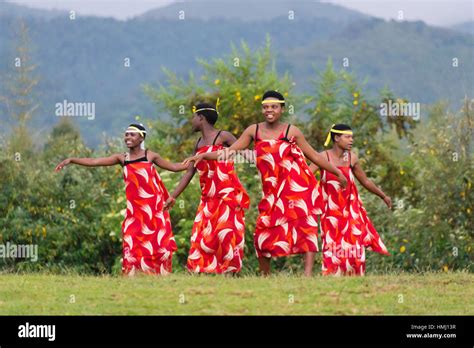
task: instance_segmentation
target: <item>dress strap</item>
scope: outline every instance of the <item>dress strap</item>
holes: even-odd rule
[[[217,134],[213,141],[212,145],[215,145],[215,143],[219,136],[221,132],[221,129]]]
[[[353,168],[351,157],[351,151],[349,151],[349,166],[352,170]]]
[[[291,126],[291,124],[288,124],[288,126],[285,134],[285,138],[288,139],[288,136],[289,130]]]
[[[291,124],[288,124],[288,126],[286,130],[285,136],[279,139],[282,140],[289,141],[288,136],[289,130],[291,126]]]
[[[255,142],[258,138],[258,131],[259,125],[257,122],[256,127],[254,139]]]
[[[326,152],[328,162],[330,162],[328,151],[324,151]]]

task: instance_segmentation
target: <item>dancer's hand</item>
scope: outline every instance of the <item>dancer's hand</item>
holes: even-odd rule
[[[382,198],[385,203],[390,210],[392,207],[392,202],[390,197],[389,196],[385,196]]]
[[[64,160],[56,166],[55,171],[56,172],[58,172],[64,168],[62,167],[64,167],[70,164],[71,162],[71,160],[69,158]]]
[[[166,201],[164,204],[164,208],[162,209],[167,210],[168,210],[172,208],[174,205],[176,201],[176,199],[174,197],[170,196]]]
[[[188,163],[194,162],[194,167],[196,167],[199,162],[203,160],[204,154],[199,154],[191,157],[186,158],[182,163],[183,165],[187,166],[190,164]]]
[[[339,170],[338,179],[343,189],[345,189],[347,186],[347,180],[343,173],[340,171]]]

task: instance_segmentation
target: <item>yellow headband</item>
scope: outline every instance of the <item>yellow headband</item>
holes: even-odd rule
[[[134,126],[129,126],[126,131],[127,132],[134,133],[138,133],[143,137],[145,137],[146,131],[141,130]]]
[[[285,103],[285,100],[270,100],[266,99],[268,100],[264,100],[262,101],[262,105],[264,104],[277,103],[281,103],[279,104]]]
[[[216,102],[216,108],[204,108],[196,109],[196,106],[193,106],[192,108],[192,112],[195,113],[199,112],[200,111],[207,110],[216,111],[217,115],[218,113],[219,115],[218,108],[220,102],[220,98],[218,98]]]
[[[324,144],[325,147],[328,146],[329,143],[331,139],[331,132],[334,133],[343,134],[347,134],[351,135],[353,134],[352,130],[340,130],[334,129],[332,128],[336,125],[334,124],[333,124],[327,136],[326,140]]]

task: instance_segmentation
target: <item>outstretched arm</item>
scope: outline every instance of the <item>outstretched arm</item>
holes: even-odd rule
[[[355,162],[353,165],[353,171],[354,175],[364,188],[365,187],[369,191],[373,193],[383,199],[386,205],[391,209],[392,205],[391,199],[389,196],[385,195],[383,191],[368,178],[367,178],[366,174],[363,170],[356,155],[351,152],[351,156]]]
[[[255,163],[255,159],[253,154],[253,150],[248,149],[250,143],[241,151],[240,155],[244,158],[250,163]],[[238,140],[232,133],[225,131],[223,133],[222,131],[223,143],[224,143],[230,147]],[[253,139],[253,136],[252,136],[250,141],[254,140]],[[253,132],[255,132],[255,128],[253,128]],[[253,134],[255,133],[250,133]]]
[[[123,154],[115,154],[109,157],[97,158],[68,158],[64,160],[56,166],[55,171],[58,172],[66,166],[70,164],[74,164],[91,167],[104,166],[110,166],[120,164]]]
[[[176,201],[176,199],[188,185],[192,179],[196,171],[196,168],[190,163],[187,168],[186,172],[181,179],[174,191],[169,197],[164,204],[164,209],[166,210],[171,209],[174,205]],[[196,148],[193,152],[194,156],[196,152]]]
[[[164,205],[164,209],[167,210],[167,209],[171,209],[175,203],[176,199],[184,190],[188,185],[192,179],[196,171],[196,168],[191,164],[189,164],[186,172],[181,179],[177,186],[173,192],[166,201]]]
[[[320,154],[315,151],[312,147],[306,140],[304,136],[301,132],[297,127],[292,127],[291,130],[295,138],[296,143],[301,149],[306,157],[317,166],[327,171],[332,173],[337,176],[343,188],[347,187],[347,180],[340,170],[334,166],[329,162]]]
[[[230,147],[223,150],[216,151],[197,155],[187,158],[183,162],[183,164],[187,165],[191,162],[194,162],[194,168],[202,159],[211,160],[216,160],[218,159],[223,161],[231,159],[235,154],[236,151],[243,150],[248,148],[253,139],[253,135],[255,131],[255,125],[250,125],[242,134]]]
[[[253,140],[253,136],[255,132],[256,126],[255,124],[246,128],[239,138],[233,141],[233,142],[229,148],[229,150],[234,151],[238,151],[247,149],[250,145]],[[231,136],[233,137],[230,133],[226,132],[227,133]]]
[[[182,171],[187,169],[187,166],[184,165],[180,163],[173,163],[169,161],[162,158],[158,153],[153,152],[149,151],[149,157],[152,162],[161,168],[167,170],[174,172]]]

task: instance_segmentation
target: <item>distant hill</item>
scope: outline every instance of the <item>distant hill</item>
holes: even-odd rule
[[[385,21],[376,19],[351,23],[341,31],[331,37],[283,52],[283,60],[293,62],[287,67],[294,76],[306,76],[315,70],[308,62],[314,62],[318,67],[323,68],[328,56],[332,57],[336,66],[342,67],[342,58],[347,57],[350,63],[348,70],[356,73],[360,77],[369,77],[367,86],[371,91],[379,90],[385,85],[389,86],[396,94],[421,103],[431,103],[439,99],[445,99],[457,104],[466,95],[473,97],[474,87],[474,38],[466,34],[459,34],[451,30],[435,27],[431,27],[420,21],[410,22]],[[459,67],[453,67],[453,58],[458,58]],[[308,81],[303,79],[306,88]]]
[[[466,33],[474,35],[474,21],[470,21],[458,24],[457,24],[451,27],[452,29],[457,31]]]
[[[82,17],[72,21],[66,16],[45,16],[32,14],[24,19],[29,26],[34,60],[38,65],[38,75],[42,78],[37,92],[42,104],[35,122],[35,128],[39,130],[47,129],[59,119],[55,115],[55,104],[63,101],[96,103],[96,119],[92,122],[84,118],[75,119],[89,144],[94,145],[102,141],[101,134],[116,135],[137,113],[147,117],[166,117],[156,113],[154,106],[143,93],[141,85],[164,83],[161,67],[166,67],[183,77],[191,70],[199,74],[196,58],[212,59],[229,53],[231,42],[238,44],[244,39],[251,48],[264,45],[266,33],[271,37],[279,72],[291,71],[298,92],[312,93],[311,80],[317,76],[313,66],[323,69],[329,57],[333,59],[335,67],[339,69],[342,57],[350,57],[350,71],[355,72],[361,80],[367,77],[369,92],[376,95],[381,87],[388,84],[398,95],[427,104],[443,98],[456,106],[465,94],[473,95],[473,36],[447,29],[435,28],[420,22],[390,22],[366,17],[337,6],[323,7],[329,11],[326,17],[299,16],[299,12],[311,12],[295,6],[295,21],[288,20],[287,14],[263,20],[242,20],[217,18],[176,20],[164,18],[153,18],[152,14],[174,11],[179,4],[171,4],[168,9],[160,9],[128,21],[120,21],[108,18]],[[0,3],[3,15],[0,21],[0,79],[11,69],[17,15],[7,15],[11,4]],[[213,1],[205,10],[211,13],[218,13]],[[453,57],[458,57],[460,65],[455,69],[451,66]],[[130,58],[131,66],[127,69],[123,64],[126,57]],[[0,108],[0,120],[5,121],[5,109]],[[268,10],[281,5],[269,6]],[[305,2],[300,6],[310,6]]]
[[[48,20],[53,18],[67,14],[67,11],[55,10],[47,10],[32,8],[11,3],[2,1],[0,4],[0,18],[5,17],[30,18],[35,18]]]
[[[180,11],[184,11],[185,19],[198,19],[202,20],[219,19],[234,19],[245,22],[252,21],[268,21],[293,11],[295,20],[304,19],[324,18],[342,23],[348,23],[352,21],[360,20],[370,18],[368,16],[353,10],[350,10],[340,6],[327,3],[321,3],[317,1],[290,1],[286,0],[262,1],[241,0],[243,1],[229,0],[220,1],[214,0],[195,0],[191,1],[173,3],[165,7],[151,10],[138,17],[142,19],[165,19],[179,20]]]

